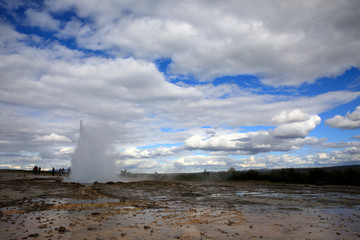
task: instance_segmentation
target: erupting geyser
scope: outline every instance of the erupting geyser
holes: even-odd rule
[[[83,183],[91,183],[95,181],[102,182],[112,181],[116,180],[115,163],[114,158],[110,155],[113,151],[112,144],[112,134],[107,127],[98,128],[94,127],[84,127],[81,120],[80,123],[80,136],[77,147],[73,155],[72,154],[70,180]]]

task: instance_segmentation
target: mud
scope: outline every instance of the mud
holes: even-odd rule
[[[0,173],[0,239],[7,239],[360,239],[360,187],[291,185],[229,182],[221,183],[156,181],[118,182],[84,184],[68,182],[61,177],[39,176],[23,173],[4,172]]]

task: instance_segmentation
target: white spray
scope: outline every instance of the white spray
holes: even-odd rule
[[[104,126],[102,128],[90,127],[84,127],[81,120],[80,123],[80,136],[77,147],[72,156],[70,178],[73,181],[84,183],[91,183],[96,181],[100,182],[115,181],[116,179],[115,163],[114,159],[111,155],[112,147],[112,133],[108,127]]]

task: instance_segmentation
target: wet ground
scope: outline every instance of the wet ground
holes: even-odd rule
[[[117,182],[87,184],[71,183],[60,177],[38,176],[22,173],[0,172],[0,239],[360,239],[360,188],[344,186],[317,186],[227,182],[217,183],[157,181]]]

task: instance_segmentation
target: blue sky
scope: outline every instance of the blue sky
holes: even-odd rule
[[[222,171],[233,167],[240,170],[256,168],[309,167],[360,164],[360,57],[358,53],[360,42],[360,4],[357,0],[333,1],[242,1],[204,1],[200,0],[176,2],[164,1],[63,1],[58,0],[28,1],[0,1],[0,100],[1,116],[0,139],[0,168],[30,169],[35,165],[41,165],[43,169],[68,167],[79,137],[79,121],[83,119],[84,125],[111,130],[111,147],[108,153],[116,163],[116,170],[126,169],[132,172],[175,172]]]

